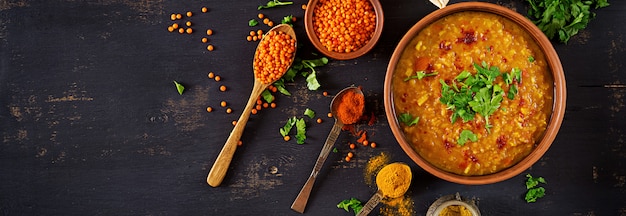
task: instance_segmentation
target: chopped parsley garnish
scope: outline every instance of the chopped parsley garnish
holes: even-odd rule
[[[261,94],[262,98],[268,103],[272,103],[273,102],[275,98],[268,89],[265,89]]]
[[[478,140],[477,135],[476,135],[470,130],[466,130],[468,129],[461,131],[459,139],[457,140],[457,144],[461,146],[463,146],[466,142],[470,141],[475,142]]]
[[[315,112],[312,110],[308,108],[304,111],[304,115],[307,116],[312,119],[313,118],[315,117]]]
[[[533,63],[535,60],[533,56],[529,56],[528,59],[529,62]]]
[[[258,10],[269,8],[272,8],[277,6],[286,5],[290,5],[294,3],[292,2],[282,2],[278,0],[271,0],[267,2],[266,5],[262,5],[258,6]]]
[[[504,91],[500,84],[495,83],[496,78],[503,77],[505,84],[509,85],[509,91],[506,97],[512,100],[518,92],[517,87],[514,87],[514,82],[521,83],[521,71],[515,67],[510,73],[501,73],[498,67],[488,65],[483,61],[481,65],[475,63],[473,64],[476,74],[473,74],[468,71],[463,71],[448,84],[445,80],[440,79],[442,93],[440,102],[446,105],[448,110],[452,110],[450,120],[453,124],[459,117],[465,122],[473,120],[476,114],[480,114],[485,120],[485,128],[489,131],[492,126],[489,122],[489,116],[498,110],[503,99]]]
[[[298,144],[303,144],[306,138],[306,123],[303,118],[299,118],[293,117],[288,119],[284,126],[278,130],[283,137],[287,136],[293,127],[294,125],[296,128],[296,139]]]
[[[419,121],[419,117],[413,117],[411,114],[407,113],[403,113],[399,115],[398,120],[402,123],[403,123],[408,126],[412,126],[418,123]]]
[[[526,187],[528,191],[527,192],[525,196],[525,200],[529,203],[534,202],[539,198],[542,198],[545,194],[545,189],[542,187],[537,185],[541,184],[539,183],[547,184],[547,183],[543,177],[532,177],[529,173],[525,176],[528,178],[526,182]]]
[[[185,89],[185,87],[181,84],[174,80],[175,81],[173,81],[176,87],[179,94],[182,95]]]
[[[254,27],[254,26],[258,25],[258,21],[254,19],[250,19],[248,24],[250,27]]]
[[[337,208],[343,209],[347,212],[350,212],[350,209],[352,209],[356,215],[360,212],[363,207],[363,206],[362,202],[355,198],[352,198],[348,200],[344,200],[337,204]]]
[[[608,0],[526,0],[530,5],[528,12],[529,18],[545,33],[548,38],[553,39],[557,36],[560,42],[567,43],[571,36],[576,35],[578,31],[585,28],[591,19],[595,17],[595,13],[591,12],[590,9],[592,6],[596,9],[609,6]]]
[[[317,67],[323,66],[327,64],[329,60],[325,56],[317,59],[303,60],[299,58],[295,58],[294,62],[287,72],[283,76],[283,77],[274,83],[274,86],[277,87],[278,91],[285,95],[290,96],[291,94],[285,87],[284,83],[288,81],[293,82],[295,77],[299,73],[306,78],[307,84],[307,88],[310,90],[318,90],[321,86],[317,79],[317,73],[315,69]],[[309,71],[301,71],[306,68],[311,70]]]
[[[283,24],[287,24],[293,27],[293,15],[291,15],[283,17],[282,21],[280,22]]]
[[[434,76],[438,74],[437,72],[429,73],[427,73],[423,71],[417,71],[416,74],[417,75],[409,76],[402,81],[406,81],[405,82],[412,79],[416,79],[420,80],[424,78],[425,77],[430,76]]]

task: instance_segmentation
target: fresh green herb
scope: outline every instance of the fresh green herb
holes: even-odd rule
[[[399,115],[398,120],[402,123],[403,123],[408,126],[412,126],[418,123],[419,121],[419,117],[413,117],[411,114],[407,113],[403,113]]]
[[[332,152],[335,153],[339,152],[337,151],[339,150],[335,147],[336,148],[333,148]]]
[[[405,82],[412,79],[416,79],[420,80],[424,78],[425,77],[430,76],[434,76],[438,74],[437,72],[430,73],[426,73],[423,71],[418,71],[417,70],[416,75],[410,76],[404,79]]]
[[[277,7],[275,6],[290,5],[294,3],[292,2],[282,2],[278,0],[271,0],[267,2],[266,5],[260,5],[258,6],[258,10],[270,8]]]
[[[316,90],[320,88],[321,86],[318,81],[316,77],[316,75],[315,71],[313,71],[307,76],[306,80],[307,82],[307,86],[309,90]]]
[[[272,103],[273,102],[275,98],[274,97],[269,90],[265,89],[261,94],[262,98],[268,103]]]
[[[283,127],[279,129],[280,134],[284,137],[288,135],[293,126],[296,124],[297,119],[294,115],[294,117],[288,119],[284,126]]]
[[[348,200],[344,200],[337,204],[337,208],[343,209],[347,212],[350,212],[349,208],[350,209],[352,209],[356,215],[360,212],[363,207],[363,206],[362,202],[355,198],[352,198]]]
[[[525,201],[526,199],[527,203],[536,202],[537,198],[542,198],[545,194],[545,190],[544,188],[540,186],[538,187],[539,183],[547,184],[547,183],[543,177],[532,177],[529,173],[525,176],[528,178],[526,182],[526,187],[528,191],[527,192],[525,196]]]
[[[315,117],[315,112],[312,110],[308,108],[304,111],[304,115],[307,116],[312,119],[313,118]]]
[[[175,81],[173,81],[176,87],[179,94],[182,95],[185,89],[185,87],[181,84],[174,80]]]
[[[475,135],[471,130],[467,130],[467,129],[461,132],[457,142],[458,145],[462,146],[469,141],[475,142],[478,140],[477,135]]]
[[[297,57],[296,57],[292,65],[289,69],[283,76],[283,77],[274,83],[280,93],[289,96],[292,94],[285,88],[284,83],[287,82],[293,82],[295,77],[299,73],[305,77],[307,82],[307,88],[310,90],[318,90],[321,86],[317,79],[317,73],[314,68],[326,65],[329,61],[326,57],[322,57],[317,59],[303,60]],[[308,71],[302,69],[304,69],[311,69]]]
[[[533,56],[529,56],[528,59],[529,62],[533,63],[535,60]]]
[[[249,20],[248,24],[250,27],[254,27],[254,26],[258,25],[258,21],[254,19],[250,19],[252,20]]]
[[[291,15],[283,17],[282,21],[280,22],[283,24],[287,24],[293,27],[293,17],[294,16]]]
[[[571,36],[576,35],[578,31],[585,28],[591,19],[595,17],[595,13],[591,12],[590,10],[592,6],[596,9],[609,6],[608,0],[526,0],[529,2],[530,6],[528,13],[529,18],[545,33],[548,38],[553,39],[558,35],[559,42],[567,43]]]
[[[446,105],[448,109],[453,111],[450,120],[453,124],[459,117],[465,122],[473,120],[476,114],[480,114],[485,120],[485,128],[489,131],[492,126],[489,122],[489,116],[498,110],[503,99],[504,91],[499,84],[494,84],[497,77],[502,76],[506,84],[511,86],[507,97],[512,100],[517,93],[517,87],[511,85],[514,81],[521,82],[521,71],[515,67],[511,73],[501,73],[498,67],[488,65],[483,61],[480,65],[475,63],[473,65],[477,73],[473,75],[468,71],[463,71],[449,84],[440,79],[442,94],[440,98],[440,102]]]
[[[295,124],[297,133],[296,134],[297,143],[300,144],[304,144],[304,142],[306,138],[306,123],[303,118],[301,118],[297,120]]]
[[[318,81],[316,77],[316,70],[313,68],[326,65],[328,63],[328,59],[325,57],[321,57],[323,58],[307,60],[302,60],[301,62],[304,68],[308,68],[312,71],[309,73],[305,71],[303,74],[306,78],[308,90],[316,90],[321,86]]]
[[[276,87],[279,92],[285,95],[290,96],[291,96],[291,93],[285,88],[284,79],[280,78],[282,79],[277,80],[273,85]]]

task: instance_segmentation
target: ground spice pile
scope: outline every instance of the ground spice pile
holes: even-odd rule
[[[405,194],[406,195],[400,197],[391,199],[392,198],[383,199],[382,202],[383,205],[380,208],[380,215],[386,216],[407,215],[415,215],[414,206],[413,208],[414,202],[409,195]],[[383,152],[378,155],[370,158],[365,166],[364,173],[365,183],[374,188],[374,180],[376,175],[385,165],[389,164],[390,160],[390,154]]]
[[[339,104],[337,108],[337,118],[345,124],[351,124],[355,123],[362,117],[365,103],[364,95],[353,91],[346,91],[340,99]]]
[[[394,198],[401,197],[408,189],[410,185],[412,177],[411,171],[409,167],[405,164],[401,163],[394,163],[387,165],[377,174],[376,179],[376,184],[382,192],[385,197]]]

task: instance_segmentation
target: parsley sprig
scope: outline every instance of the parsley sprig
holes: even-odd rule
[[[440,79],[442,94],[440,100],[441,103],[447,106],[447,109],[452,110],[452,114],[449,120],[453,123],[460,118],[465,122],[474,120],[476,114],[481,115],[485,120],[485,127],[489,133],[492,126],[489,122],[489,117],[498,110],[505,94],[504,90],[500,84],[496,83],[496,79],[501,76],[504,80],[504,82],[509,88],[507,95],[508,99],[513,100],[518,92],[517,85],[521,83],[521,71],[517,68],[512,69],[510,73],[502,73],[497,66],[489,66],[484,60],[480,65],[476,63],[472,64],[477,73],[473,74],[468,71],[463,71],[458,75],[448,84],[442,79]]]
[[[557,36],[560,42],[567,43],[571,36],[576,35],[578,31],[586,28],[590,20],[595,17],[595,13],[591,12],[590,10],[592,6],[596,9],[609,6],[608,0],[526,0],[530,5],[528,12],[529,18],[545,33],[548,38],[552,39]]]
[[[527,177],[526,186],[527,190],[528,190],[525,196],[525,200],[529,203],[534,202],[536,202],[537,199],[542,198],[545,194],[545,188],[538,186],[540,183],[547,184],[547,183],[543,177],[532,177],[529,173],[525,176]]]

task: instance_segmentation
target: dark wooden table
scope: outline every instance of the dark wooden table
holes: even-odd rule
[[[479,206],[484,215],[626,215],[626,108],[625,104],[626,22],[626,1],[610,0],[611,6],[597,11],[597,17],[566,45],[553,43],[562,61],[566,76],[568,93],[566,114],[558,136],[549,151],[531,168],[518,176],[500,183],[478,186],[459,185],[441,180],[425,172],[408,158],[393,138],[384,114],[382,85],[388,61],[401,36],[415,23],[436,8],[425,0],[382,0],[386,20],[384,33],[373,51],[357,59],[344,61],[333,60],[326,66],[318,69],[318,77],[322,87],[317,91],[308,91],[303,77],[286,86],[293,96],[276,95],[278,108],[263,110],[251,118],[242,137],[243,146],[238,149],[222,186],[215,188],[206,185],[206,176],[232,128],[231,122],[237,119],[252,88],[252,58],[256,43],[245,40],[250,30],[268,30],[267,26],[248,27],[248,20],[257,17],[257,6],[266,1],[164,1],[104,0],[100,1],[52,0],[0,0],[0,199],[0,215],[297,215],[290,206],[309,174],[332,124],[326,116],[331,98],[322,96],[323,90],[333,94],[350,85],[363,86],[368,108],[379,119],[372,127],[364,124],[357,127],[370,133],[370,140],[378,143],[378,149],[358,147],[351,163],[343,160],[349,150],[346,142],[354,142],[355,137],[344,131],[336,143],[337,152],[329,156],[312,193],[305,215],[352,215],[334,206],[342,200],[353,197],[366,201],[376,190],[364,182],[363,170],[368,159],[383,152],[391,154],[391,161],[407,162],[412,168],[415,178],[409,191],[415,215],[424,215],[429,205],[440,196],[456,193],[479,200]],[[301,115],[306,108],[311,108],[325,121],[320,125],[309,119],[306,143],[302,145],[283,141],[278,130],[289,117]],[[302,21],[304,0],[296,0],[294,5],[261,11],[277,23],[286,15],[297,16],[296,31],[303,46],[299,52],[306,56],[315,51],[307,40]],[[526,172],[547,179],[546,197],[529,204],[524,201]],[[195,32],[191,35],[167,32],[171,13],[182,13],[195,12],[189,19]],[[492,1],[526,14],[526,1],[500,1]],[[207,38],[216,50],[209,52],[201,41],[209,27],[215,33]],[[188,88],[182,96],[177,93],[172,80],[182,82]],[[234,111],[229,115],[218,103],[224,99]],[[220,83],[206,77],[211,71],[223,77]],[[222,84],[229,88],[225,93],[217,89]],[[268,172],[269,167],[277,167],[278,174]],[[210,9],[208,13],[199,12],[204,5]],[[205,110],[208,105],[216,109],[210,113]]]

